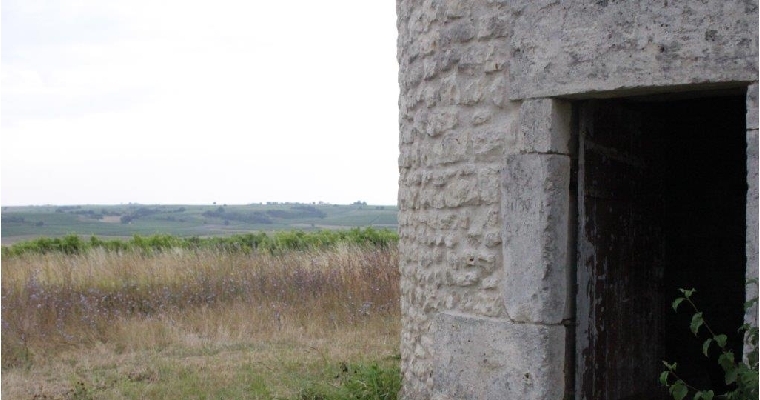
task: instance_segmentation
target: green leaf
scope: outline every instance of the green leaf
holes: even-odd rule
[[[724,371],[728,372],[733,366],[734,368],[734,354],[731,352],[725,352],[719,356],[718,362],[724,370]]]
[[[727,340],[727,336],[724,334],[719,334],[721,335],[716,335],[714,338],[716,342],[719,346],[721,348],[725,348]]]
[[[701,400],[699,399],[706,400],[712,400],[714,396],[714,394],[712,390],[704,391],[701,390],[696,392],[693,399],[696,400]]]
[[[683,381],[679,380],[680,381],[675,382],[673,386],[672,385],[672,390],[671,394],[675,400],[681,400],[685,398],[685,397],[688,393],[688,388],[684,385]]]
[[[740,375],[742,375],[740,379],[743,383],[745,387],[753,387],[758,388],[758,377],[759,379],[758,371],[751,369],[747,367]]]
[[[703,325],[704,321],[703,322],[702,312],[698,312],[693,315],[690,326],[691,330],[695,336],[697,335],[699,328]]]
[[[727,370],[726,369],[725,378],[726,384],[729,385],[735,382],[736,382],[739,370],[739,368],[732,368]]]
[[[667,386],[667,382],[670,372],[671,371],[664,371],[660,374],[659,379],[661,385],[666,386]]]
[[[677,309],[680,304],[686,298],[680,297],[674,300],[672,304],[672,307],[674,311],[677,311]]]
[[[703,353],[706,356],[704,357],[708,357],[708,353],[709,347],[713,339],[709,339],[705,340],[702,347]]]
[[[671,364],[665,361],[662,361],[663,363],[669,371],[675,371],[676,367],[677,367],[677,363],[673,363]]]

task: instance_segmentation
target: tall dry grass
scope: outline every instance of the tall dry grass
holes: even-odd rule
[[[328,340],[340,332],[382,332],[393,337],[398,330],[400,309],[396,247],[384,248],[340,246],[333,250],[291,251],[280,255],[227,253],[210,250],[175,250],[149,256],[128,253],[118,254],[95,250],[82,255],[49,254],[20,256],[2,260],[2,361],[4,370],[39,365],[73,349],[86,348],[106,344],[120,352],[130,352],[179,345],[252,342],[306,336]]]

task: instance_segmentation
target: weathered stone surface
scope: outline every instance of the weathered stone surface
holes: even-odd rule
[[[570,131],[572,111],[570,103],[565,101],[552,99],[531,99],[523,102],[520,108],[518,144],[508,150],[512,152],[529,152],[569,154],[571,137]]]
[[[747,182],[748,186],[746,200],[746,276],[747,280],[758,278],[758,231],[760,229],[758,221],[758,210],[759,206],[758,197],[758,145],[758,84],[754,83],[747,88],[747,115],[746,119],[747,127]],[[755,304],[745,312],[745,321],[756,326],[758,322],[758,308]],[[746,300],[758,297],[758,285],[747,285]],[[750,350],[745,343],[744,355],[748,355]]]
[[[758,129],[758,83],[756,82],[748,87],[747,92],[747,104],[746,108],[747,112],[746,117],[747,129]]]
[[[458,122],[458,117],[456,111],[448,110],[439,110],[428,114],[426,119],[424,121],[425,130],[427,134],[433,137],[437,136],[455,127]]]
[[[492,114],[493,114],[491,110],[487,109],[482,109],[484,110],[479,110],[473,113],[471,120],[472,125],[475,126],[481,125],[487,122],[491,119]]]
[[[477,182],[478,180],[478,193],[481,204],[499,204],[501,197],[500,185],[495,185],[494,183],[499,181],[501,170],[494,166],[487,166],[478,171]]]
[[[747,179],[748,187],[746,201],[746,274],[747,279],[758,279],[758,231],[760,228],[758,222],[758,210],[759,206],[758,199],[758,129],[748,129],[747,134]],[[758,311],[757,303],[755,304],[745,313],[745,322],[757,325]],[[746,299],[749,300],[758,296],[757,285],[747,285]],[[745,350],[744,355],[749,354],[745,344]]]
[[[526,400],[561,399],[564,391],[564,348],[565,328],[561,326],[548,326],[529,324],[518,324],[505,320],[469,316],[451,313],[439,313],[435,319],[434,326],[433,394],[432,399],[445,400],[474,399],[479,400],[516,399]]]
[[[508,156],[504,172],[503,188],[504,248],[505,273],[503,284],[503,296],[508,315],[513,321],[555,324],[567,317],[567,280],[569,264],[569,241],[568,232],[570,200],[569,196],[570,158],[564,155],[544,154],[521,154]]]
[[[723,82],[757,81],[758,16],[757,2],[743,0],[668,1],[606,1],[588,0],[563,2],[551,1],[522,0],[512,2],[512,33],[510,73],[511,95],[513,99],[562,95],[621,89]]]

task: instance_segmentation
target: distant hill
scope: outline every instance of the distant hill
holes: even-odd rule
[[[292,203],[279,203],[236,205],[215,204],[211,205],[149,205],[143,204],[109,205],[42,206],[2,207],[0,225],[2,244],[6,245],[40,237],[58,237],[71,234],[110,237],[129,237],[136,235],[170,234],[180,236],[221,236],[247,232],[260,231],[339,229],[362,227],[388,228],[396,231],[398,224],[397,218],[398,208],[394,205],[373,205],[357,202],[351,205]]]

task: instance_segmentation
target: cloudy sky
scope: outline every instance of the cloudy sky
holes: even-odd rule
[[[0,202],[4,205],[48,204],[209,203],[245,204],[255,202],[284,201],[348,203],[359,200],[375,204],[396,204],[398,135],[395,1],[322,0],[260,1],[117,0],[3,0],[1,5],[0,133],[1,177]]]

